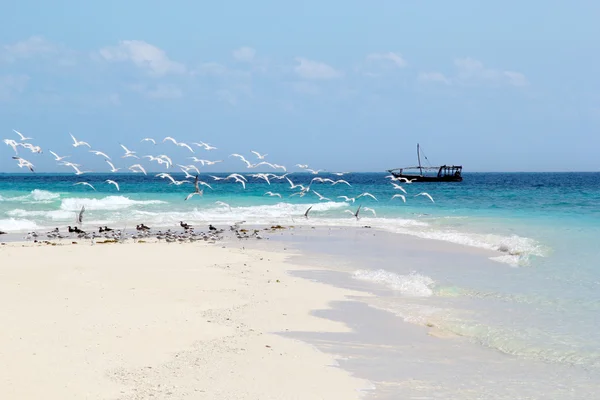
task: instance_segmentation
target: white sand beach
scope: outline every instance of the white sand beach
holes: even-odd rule
[[[336,367],[334,358],[303,342],[277,335],[285,331],[344,332],[350,331],[344,324],[312,316],[309,310],[328,307],[329,302],[343,299],[354,292],[290,276],[285,271],[304,268],[286,262],[287,253],[224,247],[224,243],[170,244],[148,243],[96,244],[82,243],[57,245],[10,243],[0,247],[0,317],[3,323],[0,333],[0,391],[2,400],[56,399],[357,399],[369,384]]]

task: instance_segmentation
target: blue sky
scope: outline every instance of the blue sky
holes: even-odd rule
[[[11,129],[22,131],[45,150],[43,155],[20,149],[20,155],[34,163],[39,171],[70,171],[56,166],[47,150],[72,155],[73,160],[96,172],[107,170],[102,158],[70,145],[69,132],[110,155],[126,168],[119,142],[143,154],[168,154],[183,162],[189,151],[166,144],[153,148],[139,142],[144,137],[163,138],[170,135],[183,142],[204,141],[220,148],[212,153],[197,151],[199,158],[227,160],[211,170],[242,170],[243,165],[226,156],[237,151],[251,158],[250,149],[270,154],[267,160],[290,166],[299,163],[333,171],[377,171],[415,163],[415,144],[420,142],[432,163],[461,163],[467,171],[599,170],[600,126],[600,41],[600,3],[589,1],[561,2],[523,1],[485,2],[318,1],[288,2],[110,1],[96,2],[64,1],[44,2],[23,0],[2,5],[0,41],[0,138],[16,138]],[[13,150],[0,142],[0,172],[19,172],[11,157]]]

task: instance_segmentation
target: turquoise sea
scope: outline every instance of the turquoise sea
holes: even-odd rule
[[[242,220],[249,224],[300,224],[350,226],[370,225],[374,228],[495,251],[479,269],[445,266],[442,258],[439,267],[378,265],[356,277],[372,280],[396,289],[401,296],[418,299],[418,304],[440,304],[440,299],[462,310],[440,316],[436,322],[441,328],[467,337],[483,346],[517,357],[574,366],[594,371],[600,368],[600,335],[598,314],[600,309],[600,173],[465,173],[462,183],[425,183],[401,184],[407,193],[405,202],[391,196],[402,192],[393,188],[385,173],[349,173],[341,177],[330,174],[291,173],[287,176],[295,183],[307,185],[315,176],[346,180],[352,185],[313,182],[311,189],[331,200],[320,200],[313,191],[303,197],[290,195],[296,192],[285,179],[272,179],[270,185],[244,171],[248,181],[246,188],[234,181],[216,181],[203,172],[200,177],[214,188],[205,188],[204,196],[183,200],[193,189],[192,183],[175,186],[152,174],[84,174],[0,174],[0,231],[27,233],[72,225],[77,211],[85,204],[84,229],[94,229],[101,225],[129,229],[142,222],[151,227],[176,227],[181,220],[193,224],[227,224]],[[364,195],[353,203],[344,201],[339,196],[355,197],[365,192],[372,193],[378,201]],[[355,211],[359,204],[363,206],[359,222],[345,210]],[[120,191],[106,183],[107,178],[119,182]],[[428,192],[436,202],[415,194]],[[88,181],[96,190],[74,183]],[[264,195],[268,191],[281,194],[281,198]],[[308,221],[302,214],[312,205]],[[183,174],[172,174],[177,179],[183,179]],[[215,204],[218,200],[229,205]]]

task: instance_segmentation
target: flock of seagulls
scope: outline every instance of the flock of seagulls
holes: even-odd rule
[[[148,175],[149,164],[156,163],[156,166],[184,174],[184,179],[176,179],[174,173],[160,172],[154,176],[165,180],[171,185],[192,185],[193,189],[182,200],[189,201],[196,196],[203,197],[205,188],[213,191],[213,185],[218,182],[232,182],[240,185],[245,190],[250,180],[263,181],[270,186],[275,181],[289,184],[289,197],[313,195],[320,201],[334,201],[338,198],[351,205],[364,198],[369,198],[375,201],[380,201],[376,196],[366,191],[355,196],[339,195],[333,199],[321,193],[321,186],[325,191],[327,186],[343,186],[351,190],[352,184],[343,178],[345,172],[327,173],[337,178],[318,176],[324,170],[311,168],[306,164],[295,164],[296,167],[314,176],[306,183],[296,183],[290,177],[292,173],[283,165],[267,161],[267,155],[254,150],[250,151],[256,160],[250,160],[240,153],[231,153],[228,157],[238,159],[247,169],[266,168],[272,169],[270,173],[254,173],[250,174],[232,173],[226,176],[205,175],[213,180],[209,182],[200,179],[200,168],[217,165],[225,160],[211,160],[197,157],[196,151],[210,152],[218,148],[204,142],[183,143],[170,136],[165,137],[161,142],[149,137],[141,139],[140,143],[153,149],[168,146],[176,146],[189,151],[188,163],[174,163],[172,157],[166,154],[155,154],[141,155],[123,144],[119,144],[123,152],[120,157],[122,161],[134,159],[128,167],[116,167],[112,157],[105,152],[94,148],[88,142],[80,140],[70,133],[72,148],[79,148],[79,152],[86,148],[88,153],[98,157],[102,157],[108,166],[108,172],[113,173],[124,171]],[[33,139],[16,130],[12,130],[17,137],[2,140],[16,153],[12,157],[20,167],[35,173],[35,167],[33,163],[19,155],[19,151],[28,151],[36,156],[43,153],[42,148],[31,143]],[[390,179],[390,189],[395,192],[389,200],[401,199],[406,204],[408,192],[401,184],[410,185],[414,180],[388,175],[385,179]],[[70,161],[72,155],[60,155],[53,151],[49,150],[58,166],[71,169],[76,176],[82,176],[93,171],[83,169],[83,165]],[[350,214],[359,220],[361,211],[369,212],[376,217],[376,210],[360,205],[355,211],[347,209],[342,211]],[[120,185],[115,178],[104,180],[105,185],[112,185],[116,191],[120,191]],[[90,183],[82,179],[73,185],[84,186],[96,192],[96,188]],[[284,194],[273,191],[266,191],[263,196],[283,198]],[[425,192],[420,192],[413,197],[423,196],[434,202],[433,196]],[[216,200],[215,204],[232,208],[226,203]],[[311,207],[303,214],[308,219]],[[319,191],[314,189],[319,184]],[[159,153],[167,153],[162,149]]]

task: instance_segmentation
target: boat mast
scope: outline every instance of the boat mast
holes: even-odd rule
[[[422,170],[421,162],[420,157],[420,146],[418,142],[417,145],[417,150],[418,160],[420,172],[421,177],[423,175]]]

